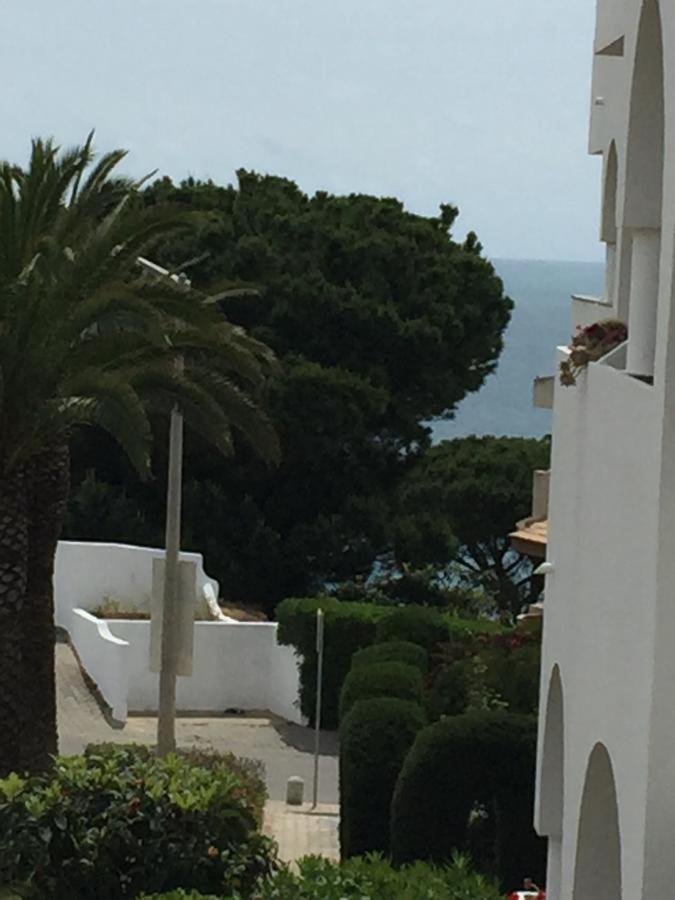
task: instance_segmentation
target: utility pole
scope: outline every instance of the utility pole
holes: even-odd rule
[[[181,527],[183,448],[183,416],[176,404],[171,412],[166,510],[164,589],[163,593],[160,662],[157,743],[158,755],[163,756],[174,751],[176,747],[175,732],[177,663],[178,653],[177,617]],[[162,267],[146,259],[139,257],[138,262],[145,271],[156,278],[168,278],[189,290],[190,282],[185,276],[172,274]],[[178,375],[183,373],[183,359],[178,357],[176,364]]]
[[[164,589],[162,608],[161,648],[157,741],[158,755],[163,756],[174,751],[176,746],[175,736],[177,660],[178,651],[177,640],[177,615],[181,522],[183,444],[183,417],[177,406],[171,412],[166,519]]]

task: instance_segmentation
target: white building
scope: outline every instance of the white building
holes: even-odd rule
[[[588,368],[573,388],[556,385],[547,557],[554,569],[547,575],[535,826],[549,841],[548,900],[631,900],[675,897],[675,318],[673,270],[675,247],[675,0],[599,0],[595,44],[590,150],[604,158],[602,234],[607,250],[606,297],[600,302],[581,297],[573,301],[573,324],[585,324],[613,315],[628,323],[628,342]]]

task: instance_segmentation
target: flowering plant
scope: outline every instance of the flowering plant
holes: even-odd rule
[[[607,319],[585,327],[579,326],[569,345],[570,353],[568,357],[560,363],[560,381],[563,386],[570,386],[576,384],[576,379],[583,369],[591,362],[599,359],[627,339],[627,326],[619,320]]]

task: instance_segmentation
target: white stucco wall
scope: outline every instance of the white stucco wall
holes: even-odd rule
[[[84,610],[76,609],[71,617],[70,639],[82,666],[98,689],[104,701],[110,708],[113,717],[120,722],[127,719],[130,670],[130,648],[128,642],[111,634],[107,623],[93,616]]]
[[[125,545],[78,542],[60,542],[57,550],[55,577],[55,623],[66,630],[83,667],[118,720],[125,721],[128,712],[157,712],[158,676],[149,671],[150,621],[99,620],[88,612],[98,606],[107,595],[116,599],[125,607],[150,611],[153,559],[163,557],[163,550]],[[177,708],[179,712],[221,712],[229,708],[248,710],[267,710],[290,721],[300,723],[298,659],[290,648],[277,645],[277,623],[241,623],[230,621],[199,621],[194,624],[193,671],[192,677],[179,677],[177,685]],[[219,584],[205,574],[201,554],[183,553],[182,558],[196,563],[198,595],[205,585],[211,585],[217,598]]]
[[[193,676],[177,678],[177,710],[218,713],[230,708],[249,710],[267,710],[288,720],[299,723],[303,721],[299,708],[299,674],[296,656],[290,648],[277,645],[277,623],[247,623],[195,622]],[[114,716],[124,721],[127,713],[156,713],[158,698],[158,675],[149,672],[150,621],[112,620],[103,623],[84,611],[75,610],[71,620],[74,625],[71,638],[78,656],[107,703],[125,714]],[[117,652],[109,652],[108,634],[116,642],[113,646]]]
[[[564,699],[564,837],[562,851],[562,897],[571,899],[580,804],[588,759],[595,744],[602,741],[609,750],[620,789],[620,824],[623,842],[625,897],[640,897],[642,839],[647,777],[654,613],[649,601],[655,593],[658,474],[658,443],[655,393],[650,387],[609,366],[591,365],[574,388],[555,388],[548,559],[555,566],[546,583],[540,726],[542,749],[549,678],[556,663],[560,667]]]
[[[554,417],[548,560],[555,566],[546,586],[536,824],[552,833],[556,818],[548,807],[555,793],[542,786],[546,696],[552,670],[559,665],[564,707],[564,739],[562,847],[554,834],[551,844],[553,870],[560,855],[562,883],[553,875],[548,900],[645,900],[654,896],[675,897],[675,858],[671,846],[675,825],[675,600],[675,298],[673,269],[675,242],[675,4],[664,0],[599,0],[591,97],[604,99],[591,105],[591,152],[603,154],[606,168],[612,143],[617,151],[615,313],[630,325],[626,366],[634,367],[636,346],[653,368],[632,371],[653,375],[653,386],[626,375],[618,356],[613,367],[594,363],[575,388],[556,388]],[[574,872],[582,793],[592,751],[599,760],[606,749],[611,772],[603,774],[604,784],[616,785],[622,884],[618,898],[601,888],[589,894],[592,878],[575,891]],[[660,250],[642,269],[634,236],[652,228]],[[596,52],[623,37],[623,56],[601,56]],[[586,860],[600,859],[602,842],[598,842],[594,852],[582,854]],[[606,796],[596,797],[598,808],[613,809]],[[663,165],[658,161],[663,133]],[[664,116],[659,115],[661,87]],[[585,841],[593,830],[584,827]]]
[[[72,610],[76,608],[91,610],[99,606],[106,596],[119,600],[124,608],[149,611],[152,585],[152,559],[163,557],[164,553],[162,549],[107,543],[60,541],[57,549],[54,580],[55,616],[56,624],[70,631]],[[205,575],[202,554],[183,552],[180,559],[196,562],[197,569],[197,589],[199,598],[205,584],[212,584],[217,599],[219,589],[218,582]]]

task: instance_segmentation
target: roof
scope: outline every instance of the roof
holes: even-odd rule
[[[544,559],[546,557],[548,530],[548,519],[541,519],[527,518],[517,523],[517,530],[509,535],[513,549],[522,554],[532,557]]]

